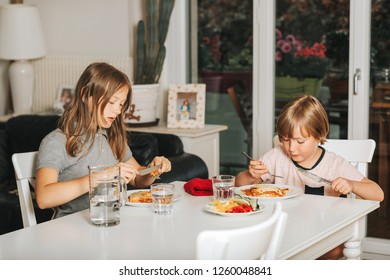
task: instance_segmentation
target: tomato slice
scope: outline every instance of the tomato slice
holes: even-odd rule
[[[252,212],[253,210],[251,206],[249,205],[243,204],[245,205],[242,205],[245,212]]]
[[[242,205],[235,206],[229,210],[226,211],[226,213],[242,213],[249,212],[253,211],[252,207],[250,205],[244,204],[240,204]]]

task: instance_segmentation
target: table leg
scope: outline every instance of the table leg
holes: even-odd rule
[[[361,240],[353,240],[345,242],[345,247],[343,251],[344,256],[348,259],[346,260],[356,260],[360,259],[361,253]]]

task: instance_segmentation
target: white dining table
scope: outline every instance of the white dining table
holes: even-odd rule
[[[84,259],[93,260],[97,259],[112,260],[130,259],[145,260],[161,259],[168,260],[192,260],[196,258],[196,238],[201,231],[212,229],[226,229],[244,227],[262,222],[271,215],[275,200],[261,201],[264,206],[263,211],[248,216],[221,216],[205,211],[204,207],[212,200],[212,196],[194,196],[187,193],[183,190],[184,182],[174,182],[180,195],[178,200],[174,202],[172,215],[159,215],[154,213],[150,207],[122,206],[121,211],[120,224],[112,227],[97,227],[89,224],[89,209],[81,211],[70,215],[5,234],[0,235],[0,259],[13,260],[17,259],[64,260]],[[341,243],[346,242],[346,256],[352,258],[359,258],[360,252],[360,240],[365,236],[365,218],[367,214],[379,207],[379,202],[366,200],[329,197],[302,194],[282,201],[283,209],[288,215],[288,219],[278,259],[315,259]]]

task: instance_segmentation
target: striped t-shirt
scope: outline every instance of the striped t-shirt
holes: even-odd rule
[[[313,194],[322,194],[332,196],[340,196],[340,193],[334,191],[325,183],[321,182],[317,182],[298,172],[297,167],[302,168],[330,181],[332,181],[340,177],[356,181],[361,181],[364,177],[353,165],[340,156],[330,151],[325,150],[321,146],[322,154],[318,160],[311,169],[304,168],[287,156],[282,145],[278,145],[266,153],[264,155],[260,160],[264,163],[271,174],[275,174],[283,176],[283,178],[272,177],[268,174],[266,174],[261,177],[264,182],[269,181],[276,184],[283,184],[300,187],[307,193],[311,193],[309,190],[313,187]],[[319,192],[315,192],[317,188]]]

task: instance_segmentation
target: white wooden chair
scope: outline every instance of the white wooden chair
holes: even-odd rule
[[[278,254],[281,242],[284,234],[285,226],[287,219],[287,214],[282,211],[282,206],[281,202],[276,202],[272,216],[266,220],[253,226],[243,228],[223,230],[205,230],[198,235],[196,245],[196,258],[204,260],[209,259],[241,259],[245,260],[256,259],[276,259]]]
[[[30,184],[35,187],[35,165],[37,157],[38,152],[28,152],[24,153],[16,153],[12,155],[12,160],[14,168],[21,210],[23,223],[24,228],[37,224],[33,203],[30,188]]]
[[[337,154],[345,159],[355,166],[363,175],[367,177],[368,173],[368,165],[372,160],[375,150],[376,146],[376,142],[374,140],[370,139],[354,140],[356,139],[328,139],[322,146],[327,150],[331,151]]]

